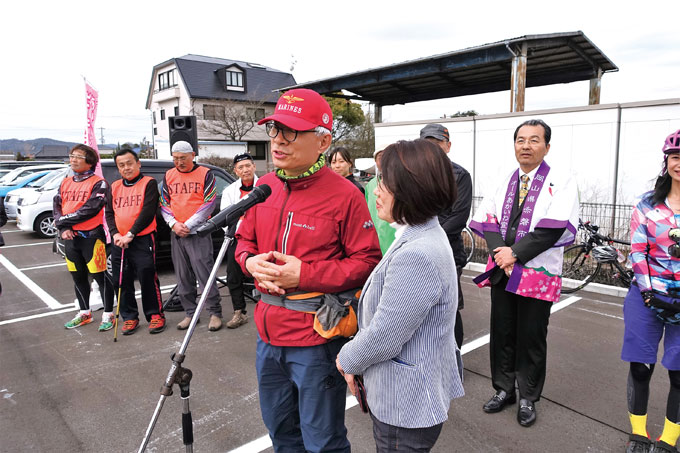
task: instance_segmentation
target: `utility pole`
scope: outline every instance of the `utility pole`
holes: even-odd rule
[[[100,127],[100,137],[101,145],[104,145],[104,139],[103,130],[106,128]]]

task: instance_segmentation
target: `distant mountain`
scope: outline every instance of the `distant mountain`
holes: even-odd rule
[[[47,138],[40,138],[29,140],[7,139],[0,139],[0,154],[5,154],[9,152],[15,154],[18,152],[25,156],[39,152],[45,145],[58,145],[71,147],[75,145],[75,142],[68,142]]]

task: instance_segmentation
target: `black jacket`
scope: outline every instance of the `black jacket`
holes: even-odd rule
[[[365,194],[365,190],[363,186],[357,181],[355,179],[353,175],[351,174],[347,176],[346,179],[353,183],[361,192],[363,194]]]
[[[472,186],[471,177],[468,171],[456,163],[452,162],[457,188],[457,197],[452,207],[442,212],[438,216],[439,222],[446,233],[452,249],[457,268],[467,264],[467,254],[465,253],[463,241],[461,237],[462,230],[466,227],[470,214],[472,199]]]
[[[4,226],[7,222],[8,219],[6,213],[4,203],[4,197],[0,197],[0,227]],[[4,246],[5,244],[4,239],[1,233],[0,234],[0,246]]]

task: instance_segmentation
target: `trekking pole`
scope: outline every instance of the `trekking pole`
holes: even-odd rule
[[[121,294],[123,273],[124,263],[124,248],[121,248],[121,261],[119,277],[119,286],[117,300],[117,307],[115,316],[114,327],[114,342],[117,342],[117,329],[120,309],[121,303]]]

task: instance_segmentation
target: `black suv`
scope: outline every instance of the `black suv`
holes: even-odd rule
[[[157,261],[169,261],[171,257],[170,246],[170,229],[161,216],[160,206],[157,212],[157,224],[156,255]],[[167,160],[140,159],[142,166],[141,170],[144,175],[153,177],[157,182],[159,186],[159,190],[165,174],[169,169],[174,168],[173,161]],[[208,164],[202,163],[200,164],[211,169],[216,179],[216,189],[218,198],[213,215],[219,212],[222,191],[236,179],[224,169]],[[115,164],[113,159],[103,159],[101,162],[103,176],[110,184],[121,177]],[[217,253],[223,240],[224,234],[221,229],[213,233],[214,252]],[[64,254],[62,240],[58,237],[55,241],[54,251],[63,256]]]

